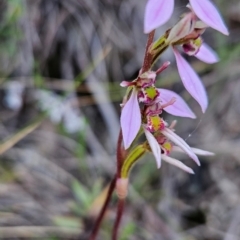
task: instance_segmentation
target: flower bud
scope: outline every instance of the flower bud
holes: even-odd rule
[[[116,184],[116,192],[119,199],[125,199],[128,193],[128,178],[118,178]]]
[[[194,30],[196,22],[196,18],[194,14],[191,12],[187,14],[170,30],[167,40],[170,44],[172,44],[187,36],[188,35]]]

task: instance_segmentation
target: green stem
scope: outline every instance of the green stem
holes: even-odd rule
[[[135,163],[142,157],[147,150],[145,146],[146,145],[139,145],[133,149],[128,155],[123,164],[121,168],[120,177],[123,178],[128,178],[130,172]]]

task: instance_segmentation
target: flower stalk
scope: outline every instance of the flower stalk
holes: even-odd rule
[[[105,201],[98,216],[96,220],[92,231],[89,237],[89,240],[96,240],[100,227],[101,224],[105,215],[106,211],[111,199],[113,193],[115,188],[116,182],[116,178],[115,176],[112,180],[110,185],[108,191]]]
[[[145,52],[144,60],[142,68],[142,72],[146,72],[147,71],[151,68],[152,62],[152,57],[153,57],[151,52],[149,51],[154,39],[155,31],[156,30],[154,30],[149,33],[147,42]]]
[[[112,237],[112,240],[116,240],[118,239],[118,235],[120,223],[122,218],[124,209],[125,201],[124,199],[119,199],[118,201],[117,212],[116,219],[114,225]]]

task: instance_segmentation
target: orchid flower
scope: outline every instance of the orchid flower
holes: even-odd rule
[[[121,126],[123,137],[124,148],[128,149],[131,145],[142,127],[146,137],[149,148],[155,157],[158,169],[161,165],[162,159],[191,173],[193,171],[179,161],[168,156],[171,151],[182,150],[200,166],[200,163],[196,153],[210,154],[208,152],[190,148],[187,143],[174,132],[160,116],[163,110],[173,115],[183,117],[196,118],[196,116],[181,97],[172,91],[164,89],[158,89],[155,87],[156,75],[168,67],[169,63],[165,63],[164,66],[155,72],[150,69],[145,72],[140,71],[139,76],[134,81],[130,82],[123,81],[120,86],[129,87],[122,106],[121,121]],[[191,56],[194,56],[207,63],[216,63],[218,60],[218,56],[209,46],[202,42],[201,36],[207,27],[210,26],[224,34],[228,34],[227,29],[218,11],[209,0],[189,0],[191,12],[185,14],[177,24],[172,28],[166,31],[165,35],[149,48],[149,52],[152,56],[153,63],[167,47],[171,46],[175,56],[179,74],[186,89],[200,105],[203,112],[205,112],[208,104],[208,100],[206,91],[198,75],[181,55],[178,51],[176,46],[181,45],[185,53]],[[146,7],[144,25],[144,32],[148,33],[165,23],[169,19],[172,14],[174,5],[174,0],[148,0]],[[166,151],[166,145],[172,147]]]
[[[174,4],[174,0],[148,0],[145,10],[144,27],[144,33],[148,33],[166,23],[170,18],[173,12]],[[192,9],[200,20],[201,20],[209,26],[218,31],[226,35],[230,34],[220,14],[217,9],[214,5],[210,0],[189,0]]]
[[[170,45],[172,47],[176,60],[178,71],[183,84],[186,89],[194,99],[198,102],[201,107],[203,114],[206,110],[208,105],[208,100],[205,88],[196,72],[192,68],[188,63],[181,55],[177,50],[177,46],[181,45],[185,53],[191,56],[195,56],[199,59],[207,63],[216,63],[219,59],[217,55],[207,44],[203,43],[201,36],[205,30],[208,26],[200,20],[198,20],[196,14],[192,11],[183,16],[179,22],[173,27],[165,32],[165,34],[156,41],[152,46],[150,51],[153,56],[153,64],[165,49],[166,50]],[[193,9],[190,7],[191,11]]]
[[[172,46],[176,61],[179,74],[185,88],[190,94],[200,105],[203,113],[204,111],[205,113],[208,103],[207,95],[204,87],[200,79],[196,73],[188,63],[181,55],[178,51],[176,47],[177,45],[181,45],[185,53],[191,56],[195,56],[201,60],[210,63],[216,63],[219,59],[217,55],[207,44],[203,44],[200,35],[206,30],[206,25],[200,21],[197,21],[194,13],[190,12],[183,17],[173,28],[171,28],[167,34],[166,41],[170,46]]]
[[[159,169],[161,165],[161,159],[191,174],[194,174],[194,171],[180,161],[176,159],[169,156],[172,152],[181,152],[185,153],[196,162],[198,166],[200,166],[200,162],[197,156],[198,155],[206,156],[210,156],[214,155],[214,153],[207,151],[195,148],[191,148],[185,141],[176,134],[175,134],[171,128],[166,127],[165,129],[160,131],[160,135],[155,137],[151,134],[148,130],[144,129],[145,134],[152,153],[153,153],[154,156],[158,167]],[[173,142],[176,145],[172,145]]]
[[[163,89],[157,89],[158,94],[155,94],[155,99],[149,98],[148,94],[144,99],[141,93],[144,88],[149,88],[155,81],[156,74],[153,72],[149,72],[141,75],[141,77],[134,81],[135,86],[133,86],[133,82],[129,83],[125,81],[120,84],[123,86],[128,86],[132,87],[132,90],[128,100],[123,107],[121,117],[121,125],[123,136],[123,140],[125,149],[129,148],[136,136],[141,126],[143,128],[150,150],[153,154],[156,160],[157,168],[161,168],[161,159],[184,170],[193,174],[193,170],[188,167],[178,160],[168,156],[171,151],[183,151],[200,166],[200,162],[195,152],[207,154],[206,152],[190,148],[186,142],[171,130],[174,127],[168,127],[168,124],[159,116],[162,112],[162,109],[173,115],[184,117],[195,118],[196,116],[181,97],[177,94],[169,90]],[[141,112],[139,104],[142,101],[148,101],[147,104]],[[174,143],[174,147],[170,142],[170,141]]]
[[[134,82],[136,86],[131,86],[134,84],[131,82],[129,83],[125,81],[121,82],[121,86],[128,86],[132,87],[132,89],[129,98],[123,107],[120,120],[123,137],[124,146],[125,150],[129,148],[139,131],[142,124],[142,119],[140,107],[139,102],[147,101],[147,105],[144,112],[146,116],[148,127],[144,127],[144,129],[147,139],[149,135],[147,135],[145,130],[154,131],[161,129],[165,127],[164,122],[158,115],[162,113],[162,109],[173,115],[183,117],[196,118],[195,114],[191,110],[183,99],[177,94],[172,91],[164,89],[156,89],[156,93],[154,87],[150,93],[146,90],[142,89],[148,89],[155,80],[156,75],[154,72],[150,72],[147,74],[140,75],[143,77]],[[147,95],[143,98],[143,91],[145,91]],[[153,94],[154,92],[154,98],[151,98]],[[142,88],[138,88],[141,84]]]

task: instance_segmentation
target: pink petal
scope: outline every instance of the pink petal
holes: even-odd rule
[[[148,33],[167,22],[171,16],[173,12],[174,4],[174,0],[148,0],[145,11],[144,26],[144,33]]]
[[[194,118],[196,118],[196,116],[189,107],[183,99],[183,98],[174,92],[169,90],[163,89],[158,89],[160,93],[159,99],[161,100],[163,104],[167,103],[168,102],[173,98],[177,99],[176,100],[173,104],[168,106],[164,108],[165,111],[175,116]]]
[[[120,84],[121,87],[127,87],[133,85],[133,84],[134,83],[130,82],[124,80],[124,82],[123,80]]]
[[[207,44],[203,43],[200,48],[198,52],[195,56],[196,57],[200,60],[206,63],[211,64],[218,62],[219,60],[217,53],[208,46]]]
[[[202,109],[203,112],[205,112],[208,105],[208,100],[207,96],[206,91],[199,77],[189,64],[187,62],[175,48],[173,48],[177,64],[179,74],[185,88],[200,105]]]
[[[161,149],[158,142],[157,142],[155,138],[148,130],[144,128],[144,131],[148,142],[151,148],[153,154],[155,158],[157,164],[157,168],[160,168],[161,166]]]
[[[122,111],[120,119],[121,126],[123,137],[123,141],[125,149],[129,148],[131,144],[136,136],[140,128],[141,124],[141,116],[140,109],[137,96],[137,91],[134,87],[133,90],[129,99],[122,109]]]
[[[211,27],[217,30],[226,35],[230,35],[229,34],[228,30],[222,18],[214,4],[208,0],[189,0],[192,8],[199,19],[200,19],[205,23]]]
[[[190,157],[196,162],[198,166],[200,166],[200,162],[198,158],[195,153],[194,153],[186,142],[180,137],[172,131],[170,129],[166,128],[160,132],[166,136],[166,137],[177,145]]]
[[[162,159],[165,161],[185,171],[191,174],[194,174],[194,171],[190,168],[184,164],[180,161],[176,159],[170,157],[166,155],[164,155],[163,154]]]

